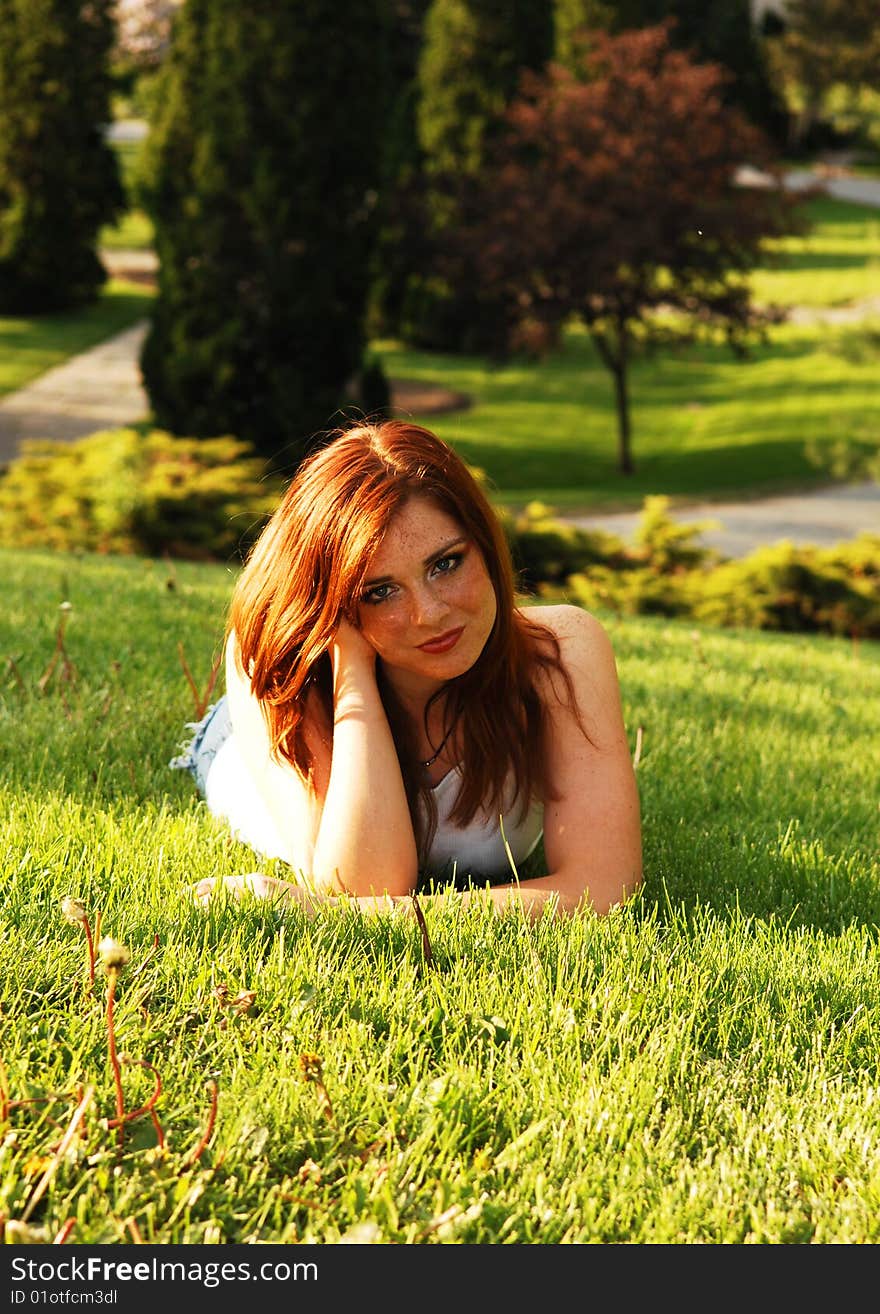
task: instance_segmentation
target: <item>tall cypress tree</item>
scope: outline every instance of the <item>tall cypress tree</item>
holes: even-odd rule
[[[114,36],[113,0],[0,0],[0,312],[23,314],[76,307],[95,300],[107,276],[96,250],[100,228],[117,218],[126,204],[115,155],[106,141],[105,128],[110,118],[111,81],[109,59]]]
[[[400,330],[401,307],[409,278],[424,264],[423,216],[419,204],[423,185],[423,159],[416,126],[418,95],[418,65],[423,33],[424,19],[430,0],[389,0],[389,100],[387,125],[384,137],[382,183],[380,188],[379,223],[369,304],[368,323],[374,336],[396,336]]]
[[[553,52],[553,0],[434,0],[427,12],[418,72],[417,132],[427,181],[425,203],[428,241],[425,267],[411,280],[402,325],[405,336],[419,344],[451,350],[493,350],[498,321],[492,306],[474,293],[475,280],[466,268],[449,269],[431,249],[432,236],[442,246],[443,232],[457,223],[458,207],[456,196],[458,179],[478,174],[488,142],[499,129],[504,112],[517,91],[523,69],[541,70]]]
[[[539,0],[434,0],[426,19],[424,43],[420,65],[419,137],[427,158],[429,172],[448,172],[457,169],[472,173],[480,167],[486,135],[491,135],[506,107],[516,93],[523,68],[540,70],[553,53],[553,4]]]
[[[174,432],[203,436],[230,433],[249,441],[279,469],[293,470],[316,432],[336,422],[346,383],[362,362],[386,92],[384,0],[349,0],[343,24],[335,0],[187,0],[175,21],[146,157],[145,197],[155,225],[159,270],[158,295],[140,363],[157,422]]]

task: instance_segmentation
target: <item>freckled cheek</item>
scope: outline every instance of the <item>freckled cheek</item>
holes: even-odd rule
[[[456,603],[463,611],[486,622],[490,628],[494,621],[497,609],[495,594],[487,574],[476,573],[462,583]]]
[[[382,617],[377,617],[369,613],[366,608],[362,608],[360,613],[361,633],[378,652],[386,652],[405,635],[408,629],[408,620],[403,608],[387,604],[382,609]]]

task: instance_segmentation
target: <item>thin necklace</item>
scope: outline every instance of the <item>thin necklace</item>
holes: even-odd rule
[[[423,768],[428,768],[436,762],[442,753],[455,726],[454,721],[444,736],[439,747],[433,755],[426,760],[419,762]]]

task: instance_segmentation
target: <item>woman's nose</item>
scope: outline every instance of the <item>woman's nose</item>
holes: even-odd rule
[[[419,624],[434,624],[449,612],[449,607],[441,595],[427,586],[414,592],[413,597],[412,612],[413,620]]]

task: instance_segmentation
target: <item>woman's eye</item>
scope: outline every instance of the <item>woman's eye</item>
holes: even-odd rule
[[[453,553],[436,560],[433,568],[435,572],[442,574],[451,573],[460,563],[462,559],[462,554],[458,553]]]
[[[393,587],[389,584],[383,584],[370,588],[363,596],[362,602],[369,604],[375,604],[383,602],[390,596],[390,592]]]

